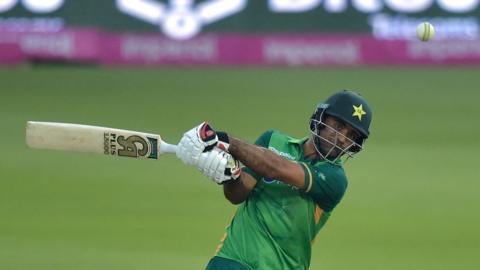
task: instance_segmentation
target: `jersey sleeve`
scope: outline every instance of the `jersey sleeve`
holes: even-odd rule
[[[255,141],[255,145],[263,147],[268,148],[272,134],[273,134],[273,130],[269,130],[265,132]],[[247,167],[243,167],[245,168],[242,168],[242,171],[247,173],[253,177],[258,181],[259,181],[261,177],[256,173],[254,171]]]
[[[304,170],[305,176],[305,186],[303,190],[306,194],[310,195],[320,208],[326,212],[331,212],[341,200],[347,188],[347,179],[342,169],[335,170],[331,169],[327,169],[321,170],[321,168],[315,167],[309,164],[301,162],[300,164]]]

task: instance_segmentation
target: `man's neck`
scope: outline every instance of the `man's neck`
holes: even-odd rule
[[[304,158],[308,160],[315,159],[313,158],[317,157],[317,153],[315,147],[314,147],[312,138],[310,138],[304,143],[303,148]]]

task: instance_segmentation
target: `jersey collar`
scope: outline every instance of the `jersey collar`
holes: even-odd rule
[[[302,145],[307,141],[309,137],[305,137],[303,138],[298,139],[294,138],[289,139],[289,143],[297,144]]]

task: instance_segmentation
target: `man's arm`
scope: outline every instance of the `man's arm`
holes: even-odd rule
[[[268,149],[247,143],[231,136],[229,136],[229,151],[231,155],[240,161],[246,166],[258,174],[268,178],[278,180],[283,182],[303,189],[305,185],[305,174],[303,168],[297,163],[286,159]],[[243,176],[246,173],[242,173]]]
[[[240,176],[237,180],[224,182],[223,186],[224,196],[233,204],[239,204],[245,201],[255,186],[257,182],[257,180],[249,174],[243,171]]]
[[[198,126],[186,132],[180,141],[178,145],[177,157],[187,164],[194,164],[198,166],[198,160],[203,151],[208,151],[212,147],[216,147],[228,152],[259,176],[263,176],[271,179],[275,179],[300,188],[305,188],[306,178],[311,179],[311,173],[307,168],[308,172],[298,163],[288,160],[265,148],[246,143],[223,132],[215,132],[206,121]],[[227,187],[227,196],[233,196],[240,195],[239,199],[244,199],[242,194],[248,194],[256,184],[256,179],[253,185],[251,180],[246,183],[242,180],[242,184]],[[259,144],[265,146],[266,141],[262,143],[263,134],[259,140]],[[250,179],[247,175],[241,179]],[[233,189],[239,189],[234,192]],[[239,201],[234,198],[235,202]],[[242,172],[243,175],[247,174]]]

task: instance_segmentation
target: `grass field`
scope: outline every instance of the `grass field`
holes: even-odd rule
[[[480,188],[479,151],[480,79],[478,68],[430,69],[299,69],[100,69],[84,67],[23,67],[0,70],[0,137],[1,145],[0,168],[0,269],[80,269],[84,270],[131,269],[204,269],[235,210],[223,197],[219,187],[204,179],[196,169],[184,166],[173,156],[166,156],[159,162],[112,158],[85,154],[30,150],[24,144],[24,129],[26,120],[57,121],[100,125],[159,133],[169,142],[177,142],[183,132],[204,120],[208,120],[215,126],[251,142],[266,129],[272,128],[300,137],[307,136],[307,120],[316,104],[336,90],[343,88],[357,89],[370,101],[375,112],[371,136],[363,153],[345,165],[351,183],[347,194],[318,238],[314,246],[311,269],[386,269],[393,270],[416,269],[480,269]]]

